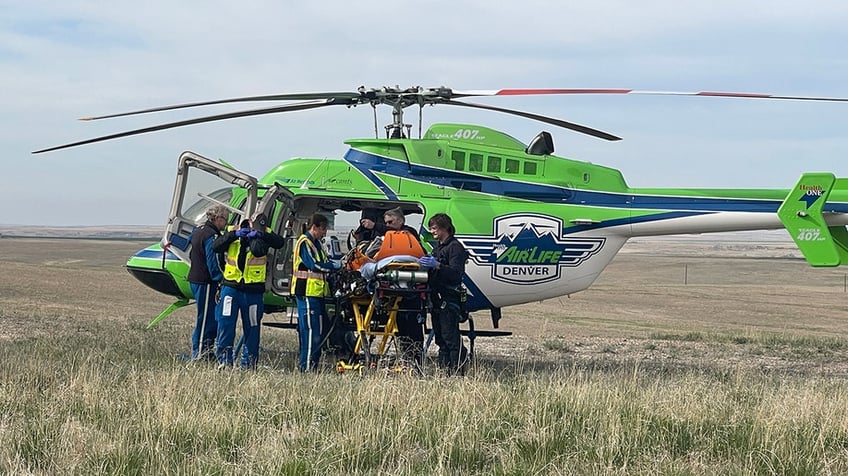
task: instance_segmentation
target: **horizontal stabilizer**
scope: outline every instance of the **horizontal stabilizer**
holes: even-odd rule
[[[843,226],[830,226],[826,223],[824,207],[831,192],[835,189],[848,189],[848,180],[835,178],[832,173],[805,173],[785,199],[778,211],[778,216],[809,264],[816,267],[835,266],[848,263],[848,230]]]

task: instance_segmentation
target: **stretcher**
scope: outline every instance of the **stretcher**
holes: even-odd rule
[[[416,261],[399,261],[392,259],[385,263],[381,262],[375,264],[374,270],[363,269],[361,274],[367,281],[364,293],[360,285],[359,291],[340,296],[339,305],[352,315],[352,319],[355,326],[355,342],[350,356],[346,359],[337,360],[336,370],[341,373],[355,371],[361,373],[368,370],[381,369],[392,372],[400,372],[411,369],[415,366],[415,362],[403,355],[397,339],[399,311],[412,311],[400,308],[404,302],[417,302],[422,308],[417,310],[424,313],[428,302],[427,273]],[[403,299],[413,297],[418,299]]]

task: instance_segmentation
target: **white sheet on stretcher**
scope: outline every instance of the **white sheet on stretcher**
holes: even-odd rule
[[[359,270],[362,277],[369,281],[373,279],[378,270],[381,270],[391,264],[396,263],[408,263],[413,262],[418,263],[418,258],[410,255],[397,255],[384,258],[377,262],[370,262],[363,265]]]

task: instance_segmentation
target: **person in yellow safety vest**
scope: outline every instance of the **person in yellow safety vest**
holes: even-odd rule
[[[217,344],[217,354],[219,367],[233,366],[233,347],[235,336],[236,321],[240,313],[242,318],[244,344],[240,364],[242,369],[254,369],[258,360],[261,320],[264,311],[263,298],[266,276],[266,258],[269,248],[281,248],[284,244],[284,239],[269,228],[267,216],[259,212],[252,220],[244,220],[238,228],[231,226],[228,231],[213,242],[212,249],[220,254],[226,251],[226,255],[220,299],[216,309],[216,317],[218,325]]]
[[[311,218],[309,229],[300,236],[295,244],[293,258],[293,275],[291,281],[291,295],[295,296],[298,312],[299,356],[299,369],[303,372],[316,370],[320,354],[320,345],[324,337],[323,326],[326,314],[324,300],[331,293],[326,275],[341,268],[341,262],[332,261],[327,257],[320,240],[326,235],[329,221],[325,215],[315,213]]]

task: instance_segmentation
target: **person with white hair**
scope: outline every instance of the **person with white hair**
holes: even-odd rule
[[[419,296],[413,293],[409,293],[400,300],[396,318],[398,344],[402,355],[406,358],[419,365],[423,365],[423,360],[425,311],[424,304]],[[421,247],[419,233],[413,228],[405,223],[405,214],[400,207],[387,210],[384,214],[385,231],[383,235],[389,232],[409,234],[410,238],[407,242],[411,244],[414,250],[410,256],[416,258],[423,256],[424,251]],[[397,240],[403,242],[406,240]]]
[[[194,230],[191,236],[190,257],[191,265],[187,278],[196,303],[197,310],[196,321],[191,340],[191,359],[196,360],[202,358],[214,360],[214,345],[217,332],[217,323],[215,317],[216,297],[219,285],[223,278],[219,256],[212,249],[212,243],[219,236],[226,225],[229,213],[226,207],[222,205],[214,205],[207,208],[205,215],[206,221]]]
[[[414,237],[416,241],[420,239],[418,232],[410,226],[405,224],[405,215],[403,211],[400,207],[396,207],[385,212],[384,217],[385,228],[382,234],[386,231],[392,230],[399,231],[404,231],[410,233]]]

